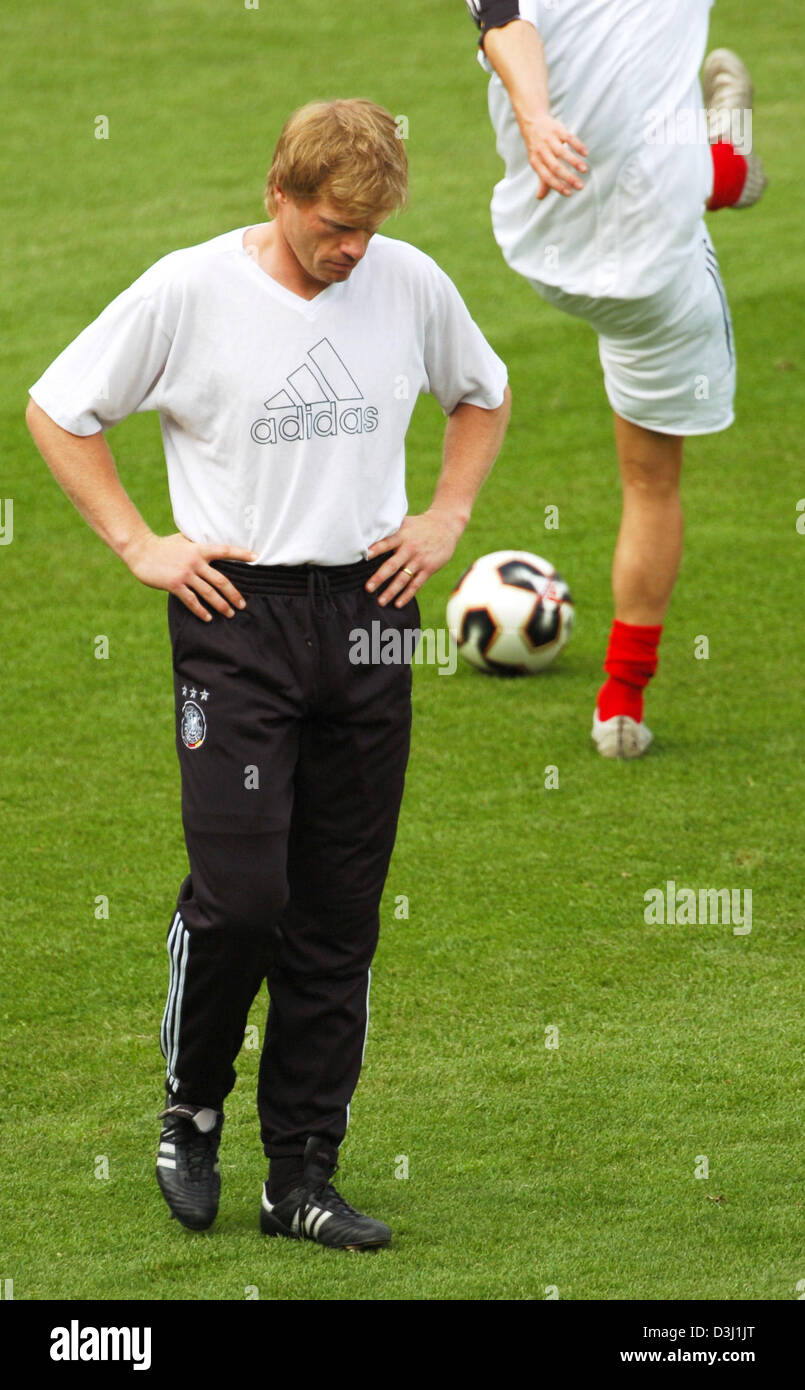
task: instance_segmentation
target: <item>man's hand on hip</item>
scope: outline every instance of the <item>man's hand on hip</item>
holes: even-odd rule
[[[246,549],[223,545],[195,544],[181,533],[159,538],[151,531],[122,486],[103,430],[87,436],[77,436],[61,427],[31,398],[26,411],[26,419],[37,446],[57,481],[84,519],[144,585],[173,592],[196,616],[209,622],[211,615],[203,606],[198,596],[229,618],[237,608],[245,607],[245,602],[232,583],[219,571],[214,570],[208,561],[219,558],[255,561],[258,557]]]
[[[408,603],[431,575],[449,562],[466,523],[449,510],[432,508],[420,515],[406,516],[397,532],[374,543],[368,550],[369,559],[390,551],[389,559],[375,572],[365,586],[370,593],[383,585],[387,585],[377,602],[383,607],[395,599],[395,606],[401,607]]]
[[[245,600],[228,578],[212,566],[211,561],[217,558],[250,561],[256,560],[258,556],[246,549],[224,545],[201,544],[191,541],[181,533],[162,537],[149,533],[132,540],[121,553],[121,557],[135,576],[145,585],[171,592],[200,619],[210,621],[212,616],[199,600],[199,596],[227,618],[234,616],[235,610],[246,607]]]
[[[423,514],[405,517],[397,532],[372,543],[367,552],[370,559],[391,551],[389,557],[370,578],[365,587],[371,592],[386,584],[377,602],[384,607],[393,601],[398,608],[409,602],[432,574],[448,563],[469,520],[474,500],[497,455],[507,427],[511,405],[511,392],[506,384],[500,406],[490,408],[481,407],[465,401],[459,402],[448,416],[445,429],[443,466],[431,505]]]

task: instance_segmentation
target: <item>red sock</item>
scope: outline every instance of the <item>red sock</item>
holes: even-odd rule
[[[609,677],[599,692],[597,700],[598,716],[603,721],[616,716],[625,715],[640,723],[643,712],[643,690],[656,671],[658,658],[657,651],[663,625],[634,625],[615,620],[612,625],[604,668]]]
[[[708,211],[734,205],[740,197],[746,180],[748,167],[746,158],[735,150],[734,146],[726,141],[719,141],[711,146],[714,170],[713,191],[707,203]]]

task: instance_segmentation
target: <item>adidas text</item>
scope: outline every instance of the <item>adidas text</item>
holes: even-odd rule
[[[251,436],[258,444],[273,444],[311,439],[315,437],[326,438],[342,434],[359,434],[374,432],[378,426],[378,411],[376,407],[360,407],[350,406],[339,411],[334,401],[323,405],[307,404],[287,407],[268,418],[262,418],[255,421],[251,428]]]

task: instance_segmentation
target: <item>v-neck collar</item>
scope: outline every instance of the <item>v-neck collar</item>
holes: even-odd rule
[[[243,244],[244,234],[256,224],[248,224],[233,233],[235,249],[249,266],[252,274],[259,279],[265,290],[276,300],[306,317],[311,319],[317,316],[322,306],[326,306],[336,296],[336,292],[341,291],[346,281],[331,283],[309,300],[288,289],[262,269],[255,258],[251,256]]]

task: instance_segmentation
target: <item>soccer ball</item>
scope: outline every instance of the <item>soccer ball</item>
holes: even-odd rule
[[[528,552],[504,549],[481,557],[463,574],[448,600],[446,617],[449,630],[465,660],[484,671],[502,674],[528,674],[542,671],[553,662],[567,641],[573,626],[575,614],[568,586],[547,560]]]

